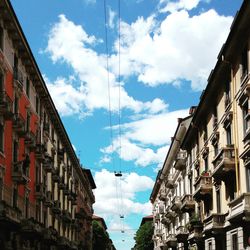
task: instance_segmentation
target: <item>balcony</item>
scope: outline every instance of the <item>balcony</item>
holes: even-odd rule
[[[46,207],[52,207],[53,206],[53,202],[52,193],[51,191],[47,191],[46,194],[44,204]]]
[[[177,240],[179,243],[183,243],[187,242],[188,234],[189,234],[187,228],[183,226],[179,226],[176,230],[176,236]]]
[[[25,134],[25,144],[28,148],[33,149],[37,148],[36,147],[36,140],[35,136],[31,131],[27,131]]]
[[[162,230],[160,229],[156,229],[155,231],[155,235],[160,237],[161,235],[162,237]]]
[[[187,194],[183,196],[182,201],[181,211],[183,212],[187,212],[189,213],[195,210],[195,202],[192,195],[191,194]]]
[[[176,248],[177,246],[177,239],[175,235],[176,234],[169,234],[166,240],[165,239],[165,244],[166,244],[168,248]]]
[[[70,185],[66,184],[64,190],[63,189],[64,195],[70,196],[69,195],[71,191],[69,190],[69,186]]]
[[[183,171],[186,167],[187,155],[186,151],[180,151],[177,155],[175,162],[174,167],[176,170]]]
[[[168,225],[171,223],[171,220],[167,218],[162,218],[161,221],[161,223],[167,226]]]
[[[212,174],[212,178],[213,177],[216,179],[223,180],[228,177],[229,174],[235,172],[235,161],[234,148],[232,147],[224,147],[226,148],[222,148],[221,150],[218,154],[213,161],[214,166],[214,170]]]
[[[170,209],[169,208],[165,215],[166,218],[172,220],[176,217],[176,213]]]
[[[218,233],[223,230],[225,222],[225,219],[226,215],[224,214],[213,214],[208,217],[204,219],[203,224],[204,222],[204,231],[212,231],[213,234]]]
[[[202,200],[207,198],[205,197],[212,195],[212,178],[207,172],[206,174],[199,176],[196,181],[194,185],[195,189],[194,196],[193,194],[194,199],[198,200]]]
[[[58,149],[57,152],[58,160],[63,161],[64,161],[64,149]]]
[[[62,177],[60,177],[60,180],[58,184],[58,188],[61,190],[64,190],[66,186],[64,182],[64,178]]]
[[[163,189],[160,193],[159,198],[159,200],[164,201],[166,201],[167,197],[166,198],[166,193]]]
[[[41,201],[45,199],[45,194],[46,190],[45,192],[46,189],[44,184],[40,183],[41,184],[37,184],[35,188],[35,195],[36,199],[37,199]]]
[[[60,236],[58,239],[58,243],[59,249],[70,249],[70,242],[66,237]]]
[[[58,234],[56,230],[52,227],[48,227],[50,228],[45,228],[43,231],[43,238],[46,243],[50,244],[53,243],[51,242],[56,243],[58,239]]]
[[[63,222],[67,223],[68,225],[71,221],[71,215],[67,210],[63,210],[62,213],[61,217]]]
[[[55,182],[59,183],[60,181],[59,168],[55,169],[53,167],[52,172],[52,180]]]
[[[14,87],[21,92],[23,91],[23,88],[24,80],[22,72],[17,68],[14,68],[14,73],[13,71],[14,75],[13,77],[14,81]]]
[[[52,212],[55,214],[60,214],[61,212],[61,205],[60,201],[56,200],[56,202],[55,200],[52,206]]]
[[[182,203],[181,201],[181,197],[179,196],[175,196],[173,200],[172,201],[171,209],[176,212],[180,211]]]
[[[242,221],[250,221],[250,193],[244,193],[238,197],[234,200],[228,203],[229,209],[229,214],[227,217],[227,221],[228,219],[231,223],[238,222],[242,223]]]
[[[13,117],[13,130],[20,136],[24,136],[26,132],[25,127],[25,122],[24,120],[19,113],[15,113]]]
[[[0,91],[0,115],[2,115],[5,119],[6,120],[11,120],[13,117],[12,102],[8,95],[5,91]]]
[[[23,161],[14,162],[13,164],[12,175],[12,180],[18,184],[22,185],[26,185],[29,181],[30,180],[28,176],[28,172],[27,163],[24,159]]]
[[[44,159],[43,164],[43,169],[47,172],[52,172],[53,168],[53,164],[52,159],[48,154]]]
[[[42,228],[40,224],[33,218],[28,218],[30,219],[25,219],[21,221],[20,229],[21,235],[22,233],[25,238],[29,238],[30,239],[34,237],[41,236],[42,234]]]
[[[172,174],[169,174],[167,178],[166,187],[170,189],[173,189],[175,185],[174,184],[174,179]]]
[[[159,212],[160,214],[164,214],[165,210],[165,205],[164,204],[160,204],[159,207]]]
[[[37,145],[36,143],[35,155],[37,160],[39,160],[43,161],[45,157],[46,149],[44,145],[45,144],[42,144],[38,143]]]
[[[86,213],[83,208],[80,208],[78,212],[76,212],[75,217],[75,218],[80,219],[85,219],[87,217]]]

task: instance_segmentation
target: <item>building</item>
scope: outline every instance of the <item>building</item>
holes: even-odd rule
[[[154,209],[154,220],[156,228],[154,236],[155,244],[155,249],[206,249],[210,250],[217,249],[238,250],[250,248],[250,166],[249,162],[250,150],[249,142],[250,128],[249,110],[250,82],[249,66],[250,58],[250,2],[245,0],[235,18],[228,37],[219,54],[216,64],[209,77],[207,86],[201,97],[200,102],[192,118],[190,125],[183,138],[180,147],[172,157],[173,146],[171,145],[162,170],[157,179],[151,197]],[[168,174],[164,169],[169,169],[175,176]]]
[[[147,222],[153,222],[153,215],[151,215],[143,217],[140,225],[141,226]]]
[[[154,249],[160,250],[161,249],[167,249],[171,247],[177,247],[177,242],[175,236],[175,231],[178,227],[176,222],[177,218],[176,207],[176,203],[180,202],[180,194],[183,188],[183,179],[184,177],[181,172],[185,169],[186,151],[181,150],[180,146],[189,127],[195,109],[194,107],[190,109],[190,116],[183,119],[178,119],[178,126],[176,130],[175,134],[172,140],[168,153],[166,157],[162,168],[159,172],[157,176],[156,181],[151,194],[150,199],[153,206],[153,213],[154,233],[153,237],[154,245]],[[182,224],[185,217],[182,216],[178,219],[178,223]]]
[[[93,189],[95,185],[90,171],[81,167],[79,162],[45,84],[41,74],[9,0],[1,0],[0,5],[0,249],[51,249],[84,249],[91,249],[92,238],[91,229],[91,220],[93,212],[92,206],[94,202]]]

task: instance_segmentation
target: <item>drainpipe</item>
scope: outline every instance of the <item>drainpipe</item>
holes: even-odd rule
[[[233,72],[233,68],[231,62],[225,60],[224,55],[222,55],[222,62],[229,64],[230,68],[232,84],[232,92],[233,110],[233,125],[234,143],[234,147],[235,161],[235,165],[236,183],[236,188],[237,196],[239,196],[240,192],[240,185],[239,170],[238,152],[237,145],[239,145],[238,142],[238,133],[237,114],[237,104],[235,94],[236,96],[236,83],[235,78]]]
[[[236,182],[236,188],[237,196],[241,195],[240,194],[240,185],[239,170],[238,151],[237,147],[239,144],[238,137],[238,133],[237,114],[237,104],[235,94],[236,96],[236,84],[235,77],[234,77],[232,65],[230,63],[231,77],[233,85],[233,121],[234,139],[234,146],[235,160],[235,164]]]

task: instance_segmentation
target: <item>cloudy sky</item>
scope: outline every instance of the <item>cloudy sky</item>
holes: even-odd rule
[[[96,194],[95,214],[104,217],[117,250],[128,250],[134,245],[133,236],[140,223],[142,217],[151,213],[149,198],[157,171],[162,165],[177,124],[177,118],[186,116],[190,106],[198,104],[201,92],[206,86],[208,75],[215,64],[218,53],[228,34],[234,16],[243,0],[120,0],[120,20],[118,1],[106,0],[106,9],[104,9],[104,0],[11,0],[28,41],[73,144],[84,166],[91,169],[97,186]],[[122,177],[118,178],[113,175],[115,171],[122,171]],[[119,216],[124,214],[124,220]]]

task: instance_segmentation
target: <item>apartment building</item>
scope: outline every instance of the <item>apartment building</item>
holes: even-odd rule
[[[91,223],[93,211],[92,206],[95,200],[92,190],[95,186],[93,178],[90,171],[82,168],[72,146],[45,84],[41,74],[9,0],[1,0],[0,5],[0,249],[79,249],[91,249],[92,236]]]
[[[154,211],[155,232],[154,237],[155,249],[203,249],[212,250],[216,249],[239,250],[250,248],[250,167],[249,163],[250,149],[249,143],[250,133],[249,105],[250,87],[250,50],[250,2],[245,0],[235,18],[228,37],[219,54],[217,62],[209,77],[207,86],[201,97],[199,105],[195,111],[190,124],[182,140],[179,151],[175,155],[176,159],[172,160],[173,145],[171,146],[161,172],[158,176],[151,197]]]

